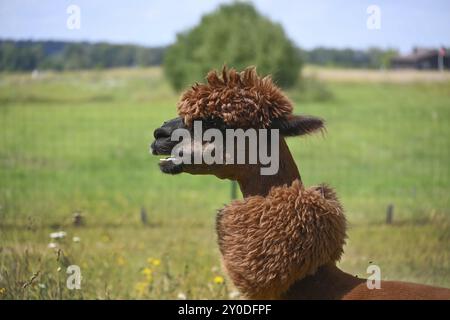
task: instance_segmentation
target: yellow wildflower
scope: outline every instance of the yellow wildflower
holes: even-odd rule
[[[138,282],[135,286],[135,288],[139,296],[142,296],[147,292],[148,288],[148,284],[145,282]]]
[[[158,259],[154,259],[152,262],[153,266],[159,266],[161,263],[162,262]]]
[[[157,266],[159,266],[161,263],[160,259],[156,259],[151,257],[147,259],[147,263],[150,265]]]
[[[6,288],[0,288],[0,296],[3,296],[6,292],[7,291]]]
[[[213,280],[214,283],[219,284],[223,284],[224,282],[224,278],[221,276],[215,276]]]
[[[147,282],[151,282],[152,279],[152,275],[153,271],[149,268],[148,269],[147,267],[142,270],[142,274],[146,277]]]

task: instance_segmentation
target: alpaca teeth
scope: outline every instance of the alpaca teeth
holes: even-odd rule
[[[160,163],[161,162],[173,161],[177,159],[174,157],[170,157],[166,158],[160,159]]]

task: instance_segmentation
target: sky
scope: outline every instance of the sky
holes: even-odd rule
[[[308,49],[320,46],[342,48],[347,47],[363,49],[372,46],[384,48],[395,48],[406,53],[414,46],[429,47],[450,46],[450,0],[346,0],[324,0],[304,1],[282,0],[250,0],[260,12],[272,20],[282,24],[287,34],[297,46]],[[0,39],[64,40],[77,41],[106,41],[114,43],[129,43],[150,46],[170,45],[176,38],[176,34],[198,24],[202,15],[214,10],[222,3],[233,2],[225,0],[131,0],[124,1],[110,0],[0,0]],[[70,5],[77,5],[80,9],[80,29],[68,29],[67,22],[69,15],[66,11]],[[370,17],[366,9],[371,5],[375,5],[380,9],[379,29],[369,29],[366,22]]]

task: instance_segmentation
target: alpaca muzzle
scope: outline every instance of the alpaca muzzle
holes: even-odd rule
[[[177,129],[187,129],[181,117],[165,121],[162,126],[156,129],[153,134],[155,139],[150,146],[151,152],[154,155],[162,155],[167,157],[161,159],[159,164],[160,168],[163,173],[173,174],[182,173],[182,164],[174,163],[175,158],[171,156],[172,151],[178,142],[176,141],[172,141],[171,136],[173,132]]]

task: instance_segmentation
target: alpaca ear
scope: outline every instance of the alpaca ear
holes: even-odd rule
[[[312,116],[304,115],[290,115],[283,118],[278,118],[273,120],[271,126],[272,129],[279,129],[281,134],[285,136],[296,136],[308,134],[311,134],[317,131],[321,131],[325,129],[324,120],[320,118]]]

